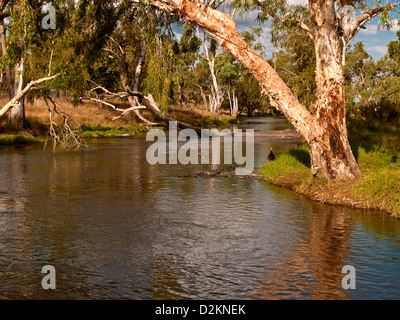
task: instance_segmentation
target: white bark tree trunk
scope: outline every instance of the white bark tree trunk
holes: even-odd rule
[[[337,34],[336,19],[334,4],[335,0],[312,0],[311,12],[312,30],[314,34],[314,41],[316,56],[316,70],[317,100],[314,115],[314,121],[313,126],[314,130],[312,139],[308,140],[310,148],[313,174],[318,175],[320,172],[324,176],[332,179],[337,178],[349,178],[354,177],[360,173],[355,159],[349,144],[346,123],[345,96],[344,87],[343,64],[340,40]]]
[[[206,36],[201,36],[199,31],[197,28],[196,32],[199,39],[201,40],[203,49],[203,55],[206,60],[208,64],[212,80],[212,85],[211,90],[212,99],[210,97],[210,108],[212,112],[217,112],[220,117],[220,109],[224,99],[224,94],[220,87],[215,68],[215,53],[209,52],[209,42]]]
[[[23,95],[18,101],[11,109],[9,115],[9,119],[10,123],[14,128],[18,129],[22,129],[25,125],[25,99]],[[16,97],[21,90],[22,92],[24,79],[25,69],[25,58],[22,56],[20,61],[15,67],[15,75],[13,87],[13,96]]]
[[[6,114],[12,107],[18,104],[19,104],[19,102],[32,88],[33,87],[41,83],[52,80],[59,76],[61,74],[56,74],[56,75],[39,79],[34,81],[32,81],[29,83],[21,90],[5,105],[0,109],[0,118]]]
[[[318,90],[318,99],[316,112],[312,114],[300,103],[274,69],[248,45],[240,35],[231,16],[207,6],[196,4],[183,0],[149,0],[149,2],[164,10],[183,17],[189,22],[203,29],[250,71],[258,81],[263,90],[267,93],[294,126],[304,137],[310,146],[312,171],[314,175],[331,179],[340,179],[347,180],[356,177],[360,172],[349,145],[346,126],[346,116],[344,100],[344,85],[342,67],[342,60],[335,16],[334,0],[308,0],[311,14],[312,30],[306,30],[313,39],[315,44],[317,64],[316,78]]]
[[[232,91],[232,95],[230,94],[230,90],[228,90],[227,93],[229,101],[230,107],[230,115],[235,118],[237,117],[239,109],[238,103],[238,99],[234,90]]]

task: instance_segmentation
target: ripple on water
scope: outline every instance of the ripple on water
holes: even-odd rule
[[[59,278],[59,285],[66,290],[56,292],[59,299],[183,299],[302,299],[398,298],[400,293],[399,260],[399,224],[377,215],[314,203],[306,200],[289,191],[260,182],[230,179],[194,177],[205,166],[149,166],[144,157],[149,143],[143,140],[118,141],[114,143],[104,141],[92,144],[82,153],[60,153],[55,155],[21,149],[3,163],[0,156],[0,190],[9,190],[11,185],[16,195],[0,194],[0,267],[4,272],[0,282],[0,297],[44,299],[50,297],[39,288],[41,278],[40,267],[46,264],[55,264]],[[341,287],[342,265],[353,264],[357,270],[357,290],[345,293]],[[259,157],[264,157],[269,149],[270,143],[259,141]],[[12,175],[4,163],[13,161]],[[12,186],[13,177],[20,183]]]

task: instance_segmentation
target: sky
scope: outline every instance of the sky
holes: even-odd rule
[[[400,27],[396,25],[390,30],[385,30],[379,27],[379,19],[375,18],[374,20],[365,24],[366,29],[359,32],[351,44],[353,44],[359,41],[363,41],[365,45],[366,50],[373,58],[377,60],[384,56],[387,52],[387,46],[390,41],[397,40],[396,31],[400,30]],[[252,12],[242,16],[236,14],[235,19],[239,32],[249,28],[247,26],[257,26],[259,25],[256,20],[257,12]],[[273,48],[270,43],[269,26],[266,24],[262,26],[264,30],[262,41],[266,47],[267,57],[270,58],[273,52]],[[308,0],[289,0],[289,4],[307,4]]]

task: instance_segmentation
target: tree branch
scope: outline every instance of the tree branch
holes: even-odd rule
[[[355,19],[355,26],[347,32],[346,36],[350,42],[353,39],[363,26],[365,23],[373,19],[384,11],[387,10],[391,11],[392,10],[397,7],[400,3],[400,2],[398,2],[391,4],[388,8],[387,6],[379,7],[372,9],[362,13],[358,16]]]
[[[55,103],[51,97],[43,97],[46,104],[49,114],[50,127],[49,132],[53,140],[53,149],[54,153],[59,144],[63,150],[73,149],[80,150],[84,145],[83,138],[81,134],[81,125],[69,115],[63,112],[58,111]],[[57,125],[53,118],[54,118],[54,113],[63,118],[63,122],[62,126]],[[74,128],[70,123],[71,119],[77,128]],[[52,109],[47,101],[49,100],[53,106]]]
[[[246,68],[250,71],[260,84],[261,88],[274,100],[281,111],[286,115],[288,119],[304,137],[311,139],[313,134],[309,129],[310,123],[316,120],[305,107],[300,103],[276,71],[271,67],[267,61],[256,53],[245,41],[238,31],[235,23],[229,15],[217,10],[204,6],[199,3],[195,4],[187,0],[148,0],[149,3],[171,13],[185,18],[187,22],[199,27],[205,31],[230,53]]]
[[[313,42],[314,40],[314,35],[310,27],[301,19],[289,17],[285,18],[283,18],[275,14],[266,8],[263,2],[256,0],[256,4],[266,13],[272,18],[277,20],[283,25],[294,24],[301,29],[306,32],[309,37],[310,37]]]
[[[5,114],[14,106],[19,104],[19,100],[23,98],[27,93],[30,90],[36,85],[44,82],[49,81],[54,79],[60,75],[60,73],[56,74],[56,75],[39,79],[34,81],[32,81],[26,85],[24,89],[20,90],[0,111],[0,118]]]

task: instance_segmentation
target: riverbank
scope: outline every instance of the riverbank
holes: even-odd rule
[[[400,215],[400,154],[393,151],[383,151],[376,148],[370,150],[360,147],[357,154],[359,166],[362,171],[362,175],[356,179],[349,181],[329,181],[313,177],[311,173],[308,146],[302,145],[278,156],[274,161],[265,164],[256,172],[247,176],[236,176],[234,170],[214,170],[197,172],[197,176],[209,178],[223,178],[253,180],[261,180],[276,186],[291,190],[306,198],[323,204],[343,206],[359,209],[373,210],[385,212],[399,219]]]
[[[22,145],[36,143],[41,141],[37,138],[32,136],[21,134],[0,134],[0,145]]]
[[[56,104],[58,111],[71,118],[77,125],[78,133],[86,139],[94,138],[113,137],[132,137],[143,138],[149,129],[132,113],[114,121],[112,119],[120,114],[106,106],[91,102],[87,102],[74,106],[69,98],[59,98],[53,98]],[[26,101],[26,128],[21,131],[17,131],[13,128],[8,126],[6,118],[0,121],[0,145],[14,145],[45,142],[49,140],[49,113],[45,103],[42,99],[38,99],[32,102]],[[237,122],[236,118],[229,117],[228,113],[223,113],[220,120],[216,113],[208,112],[194,106],[190,108],[171,106],[169,114],[178,120],[186,122],[199,127],[222,126],[229,126]],[[151,121],[157,122],[153,114],[146,110],[142,114]],[[57,123],[62,124],[63,118],[56,114],[53,120]],[[117,103],[119,108],[127,108],[129,104],[122,102]],[[7,103],[7,97],[1,96],[0,103]]]
[[[360,168],[362,172],[361,176],[351,181],[329,181],[322,179],[317,179],[313,178],[310,168],[310,159],[308,147],[304,145],[293,149],[287,153],[279,155],[275,161],[269,163],[265,163],[259,171],[260,176],[266,181],[274,185],[290,189],[307,198],[321,203],[335,205],[341,205],[359,209],[367,209],[384,211],[400,219],[400,153],[394,150],[386,150],[380,146],[358,146],[355,154]]]

